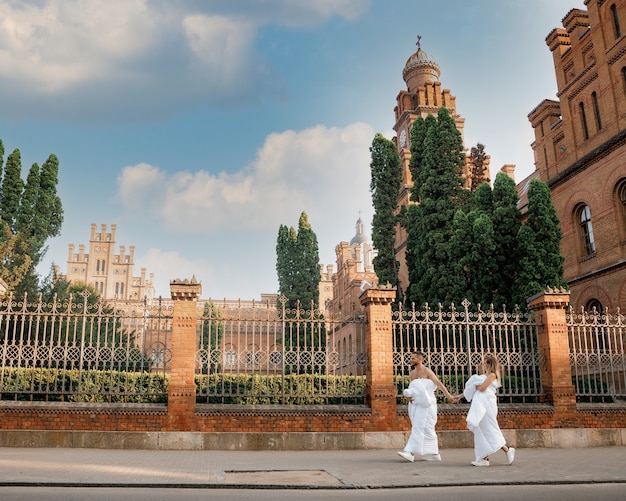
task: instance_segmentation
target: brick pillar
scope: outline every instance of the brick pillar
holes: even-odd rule
[[[567,326],[566,321],[565,308],[569,302],[570,298],[569,292],[564,289],[549,289],[528,299],[528,307],[535,311],[538,333],[538,342],[540,353],[540,363],[543,388],[546,394],[547,400],[554,408],[556,425],[567,425],[567,422],[575,418],[576,410],[576,400],[575,389],[572,383]]]
[[[396,388],[393,381],[393,367],[392,318],[391,303],[395,300],[396,294],[395,289],[388,288],[366,289],[359,299],[365,310],[365,343],[368,357],[366,372],[365,402],[371,406],[373,419],[381,423],[392,423],[396,418]]]
[[[194,421],[196,388],[194,380],[195,370],[195,358],[198,345],[197,334],[197,301],[201,292],[201,285],[194,277],[190,280],[177,280],[170,282],[171,297],[174,302],[173,313],[171,349],[172,353],[170,380],[168,391],[168,417],[169,425],[172,430],[192,430]]]

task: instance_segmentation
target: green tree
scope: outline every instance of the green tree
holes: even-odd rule
[[[302,308],[317,308],[319,300],[319,284],[321,277],[319,266],[319,251],[317,237],[310,224],[306,212],[302,212],[300,216],[297,233],[292,227],[288,231],[283,224],[279,229],[277,244],[277,268],[279,288],[279,294],[287,297],[290,310],[294,308],[298,302]]]
[[[12,292],[16,289],[17,285],[21,283],[31,267],[32,262],[28,252],[29,243],[25,238],[23,234],[14,234],[9,225],[5,221],[0,221],[0,277],[6,282],[8,291]]]
[[[24,185],[21,177],[21,154],[19,149],[16,149],[8,156],[0,189],[0,215],[3,221],[7,223],[14,232]]]
[[[413,155],[413,148],[419,149],[417,162],[411,167],[414,182],[413,197],[418,203],[409,207],[407,230],[407,265],[409,265],[409,277],[408,300],[420,305],[426,302],[448,304],[453,300],[458,283],[453,274],[455,267],[451,259],[450,241],[453,233],[453,221],[456,210],[467,202],[467,196],[463,192],[462,170],[464,165],[464,156],[462,139],[453,119],[446,108],[440,108],[437,120],[416,120],[410,137],[424,137],[423,146],[410,144]]]
[[[495,265],[493,258],[495,247],[494,228],[491,217],[493,205],[491,188],[486,182],[479,186],[467,207],[468,212],[458,208],[453,223],[453,235],[450,241],[450,258],[453,266],[452,279],[456,281],[457,285],[451,289],[450,300],[458,305],[463,299],[467,299],[474,304],[489,305],[493,299]]]
[[[48,238],[57,236],[60,232],[63,216],[62,204],[56,190],[58,182],[58,158],[52,153],[44,163],[40,171],[37,164],[32,165],[21,199],[16,224],[16,229],[27,236],[30,243],[29,254],[32,260],[32,266],[24,280],[16,290],[20,294],[26,293],[35,294],[39,286],[39,280],[35,270],[48,249],[44,244]]]
[[[302,212],[300,216],[297,233],[292,227],[288,230],[283,224],[279,229],[277,244],[277,268],[279,288],[279,296],[286,297],[285,309],[287,318],[296,319],[278,341],[284,346],[285,350],[324,351],[326,344],[326,333],[318,310],[320,273],[319,266],[319,254],[317,238],[308,220],[306,213]],[[319,371],[320,367],[295,365],[285,367],[285,372],[304,372]],[[279,302],[279,309],[284,306]]]
[[[380,283],[389,283],[394,286],[398,286],[398,272],[399,264],[396,258],[395,243],[397,219],[396,214],[402,179],[402,174],[400,160],[395,144],[377,132],[370,148],[371,158],[371,178],[370,189],[374,211],[372,226],[372,241],[377,253],[373,260],[373,265]]]
[[[17,297],[27,293],[32,297],[36,297],[39,291],[39,278],[35,270],[47,250],[45,243],[48,238],[59,235],[63,218],[62,202],[57,192],[59,161],[52,153],[40,168],[36,162],[31,166],[25,184],[21,178],[21,154],[19,149],[15,149],[8,157],[3,173],[2,170],[4,146],[0,140],[0,171],[3,175],[0,184],[0,219],[9,226],[12,235],[19,237],[20,245],[12,247],[14,253],[11,260],[5,260],[5,264],[11,263],[15,266],[22,266],[28,261],[30,266],[25,274],[19,273],[23,279],[11,289]],[[7,238],[7,232],[1,231],[0,240]],[[25,253],[29,257],[15,255],[17,251]]]
[[[493,188],[493,202],[492,219],[494,231],[495,250],[493,256],[494,266],[493,270],[494,278],[493,304],[498,308],[508,304],[512,309],[516,304],[514,297],[514,286],[519,266],[519,244],[518,237],[521,225],[521,213],[517,207],[518,195],[514,180],[504,173],[500,171],[496,176]]]
[[[484,145],[477,143],[478,144],[470,149],[470,182],[468,188],[474,193],[482,183],[489,183],[489,178],[485,174],[485,167],[484,167],[487,157],[487,155],[484,150]]]
[[[548,287],[568,287],[563,278],[563,265],[564,259],[560,252],[560,241],[562,237],[558,216],[552,203],[550,191],[547,185],[539,179],[532,179],[528,191],[528,214],[526,222],[522,225],[518,237],[520,259],[518,273],[516,279],[514,300],[520,305],[526,306],[526,299],[544,290]]]

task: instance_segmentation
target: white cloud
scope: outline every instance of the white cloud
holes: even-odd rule
[[[319,224],[333,225],[339,214],[349,213],[351,221],[359,210],[366,210],[371,204],[369,200],[369,148],[374,135],[373,129],[365,123],[355,123],[344,128],[317,126],[299,132],[291,131],[271,134],[261,148],[255,161],[247,168],[231,174],[224,172],[215,175],[205,171],[168,173],[155,167],[144,164],[125,167],[118,177],[118,196],[123,206],[136,217],[156,219],[172,231],[183,233],[214,233],[225,230],[238,231],[267,229],[273,231],[290,220],[295,225],[300,212],[304,210]],[[158,205],[147,202],[157,199]]]
[[[36,93],[54,93],[66,90],[79,84],[106,76],[108,72],[121,73],[127,71],[120,63],[135,56],[152,44],[158,33],[158,18],[149,10],[146,0],[46,0],[42,2],[0,2],[0,77],[6,80],[14,81]]]
[[[214,277],[214,266],[202,259],[191,259],[183,256],[177,251],[165,251],[151,247],[146,254],[135,260],[147,269],[148,274],[154,274],[155,286],[158,295],[167,296],[170,289],[169,285],[170,281],[180,279],[190,279],[195,276],[198,281],[206,283],[210,283]]]
[[[224,17],[216,16],[193,15],[183,18],[182,25],[191,50],[206,68],[202,69],[210,74],[213,80],[217,79],[221,80],[224,86],[236,84],[239,78],[243,78],[246,66],[255,32],[254,25],[244,22],[236,22]]]
[[[259,27],[270,24],[315,26],[336,15],[351,19],[361,14],[369,4],[369,0],[320,0],[301,2],[281,0],[238,3],[224,2],[159,2],[151,0],[46,0],[14,1],[0,0],[0,106],[5,116],[34,115],[87,117],[94,121],[97,116],[116,121],[140,118],[147,115],[167,115],[199,100],[210,105],[256,101],[265,91],[272,95],[282,92],[282,82],[255,49],[254,43]]]

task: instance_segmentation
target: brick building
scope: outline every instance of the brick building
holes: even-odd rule
[[[561,252],[565,258],[564,277],[571,290],[571,303],[577,309],[626,309],[626,0],[585,0],[587,10],[571,9],[562,20],[563,28],[554,29],[545,40],[553,56],[557,87],[557,100],[544,99],[528,116],[536,135],[533,144],[536,171],[519,185],[522,200],[531,177],[538,177],[549,185],[563,232]]]

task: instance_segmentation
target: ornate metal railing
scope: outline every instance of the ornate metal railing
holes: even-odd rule
[[[423,311],[400,304],[393,315],[393,330],[395,375],[399,402],[403,389],[409,384],[410,360],[411,351],[423,351],[426,363],[453,394],[462,392],[466,380],[477,371],[486,353],[496,354],[503,368],[502,386],[499,395],[501,401],[518,402],[533,402],[538,400],[543,393],[541,382],[536,326],[533,317],[518,312],[510,313],[505,310],[498,312],[492,308],[483,312],[479,305],[473,306],[467,300],[462,303],[462,309],[456,309],[453,305],[448,311],[442,308],[432,309],[427,305]]]
[[[570,309],[567,313],[568,333],[570,352],[570,364],[578,401],[612,401],[626,398],[626,325],[625,318],[618,309],[615,314],[610,314],[607,309],[603,314],[594,310],[577,313]]]
[[[199,318],[200,347],[197,353],[197,402],[203,403],[304,404],[345,404],[362,403],[364,398],[365,346],[362,315],[349,318],[342,318],[330,311],[320,312],[313,308],[306,310],[299,307],[287,309],[285,297],[280,299],[279,304],[257,303],[242,305],[236,302],[217,303],[210,301],[201,304],[202,312]]]
[[[165,402],[167,397],[167,361],[169,352],[167,334],[171,329],[171,313],[159,304],[153,306],[139,302],[93,302],[89,292],[76,296],[70,296],[68,302],[41,302],[28,302],[26,296],[21,302],[9,297],[0,304],[0,399],[58,401],[127,402]]]

